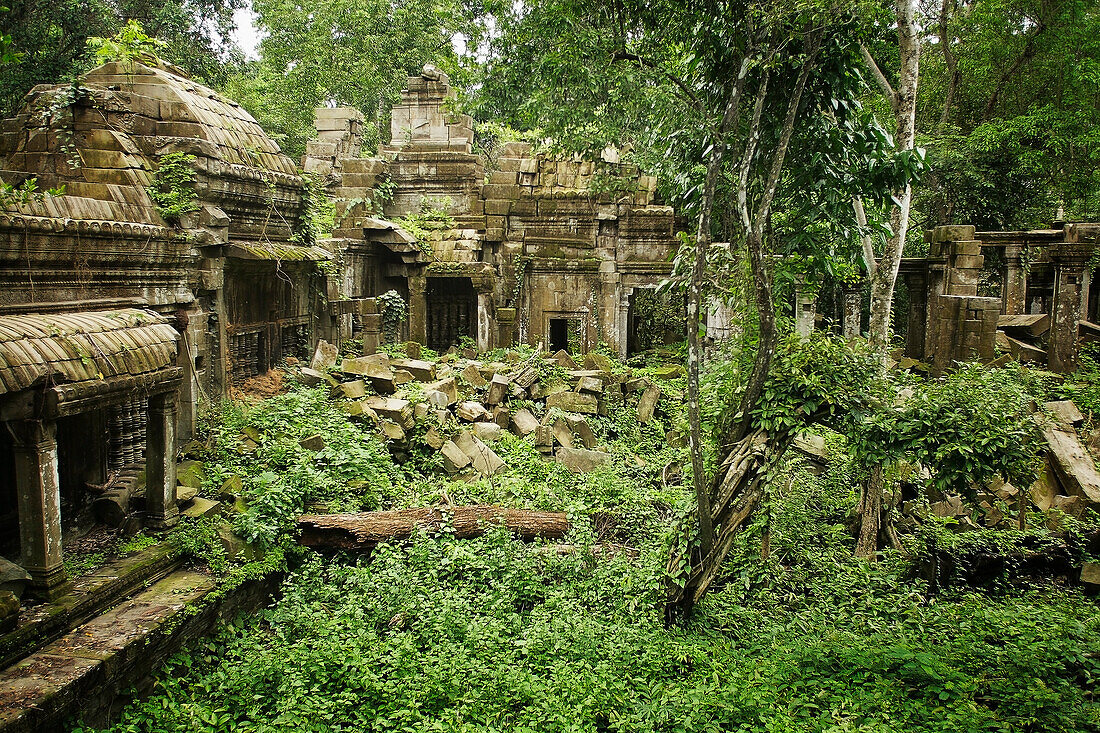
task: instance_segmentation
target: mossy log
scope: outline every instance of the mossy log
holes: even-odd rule
[[[363,550],[372,548],[380,542],[407,539],[418,529],[448,532],[461,539],[481,536],[492,526],[501,525],[528,541],[536,539],[560,539],[567,534],[571,526],[566,513],[510,509],[489,505],[475,506],[433,507],[350,514],[306,515],[300,517],[297,524],[300,534],[299,543],[308,547],[332,549]]]

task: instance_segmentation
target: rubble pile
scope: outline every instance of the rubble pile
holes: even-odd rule
[[[340,359],[330,345],[321,341],[309,368],[298,369],[296,377],[308,386],[330,385],[332,398],[340,400],[348,415],[372,423],[399,461],[418,445],[439,454],[447,474],[493,475],[505,469],[505,463],[492,447],[505,430],[532,441],[541,454],[580,474],[614,461],[589,423],[590,418],[629,404],[636,409],[638,422],[645,424],[654,418],[662,391],[654,381],[617,366],[605,355],[591,352],[577,361],[564,350],[551,355],[538,351],[526,357],[517,351],[504,351],[504,361],[480,361],[476,352],[453,350],[436,361],[422,360],[419,344],[406,344],[406,356],[398,358],[382,353]],[[670,377],[678,376],[683,368],[674,365],[660,372]]]

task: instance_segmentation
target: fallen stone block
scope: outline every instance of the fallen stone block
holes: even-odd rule
[[[303,439],[298,442],[300,446],[305,449],[316,452],[323,450],[325,446],[324,438],[320,435],[316,434]]]
[[[319,340],[309,366],[312,370],[323,371],[335,366],[338,360],[339,351],[336,346],[322,339]]]
[[[1073,426],[1079,426],[1084,420],[1084,416],[1073,402],[1069,400],[1047,402],[1043,406],[1052,414],[1055,421],[1064,425]]]
[[[455,409],[455,413],[458,418],[471,422],[478,422],[488,420],[491,416],[488,410],[482,404],[472,401],[465,401],[457,405]]]
[[[188,486],[178,485],[176,491],[176,500],[177,506],[182,506],[187,504],[193,500],[198,496],[199,490],[198,488]]]
[[[429,362],[416,359],[395,359],[390,361],[391,368],[404,370],[410,373],[415,380],[423,382],[431,382],[435,377],[435,368],[433,364]]]
[[[202,488],[204,477],[204,465],[202,462],[193,460],[186,460],[179,463],[177,467],[177,483],[184,486]]]
[[[29,573],[22,567],[0,556],[0,592],[11,592],[17,597],[22,597],[25,587],[30,583],[32,579]]]
[[[365,380],[361,379],[342,383],[339,388],[344,397],[348,399],[355,400],[364,399],[367,395],[367,389]]]
[[[638,419],[640,423],[646,424],[653,419],[655,408],[662,392],[658,387],[654,385],[647,386],[639,399],[638,412]]]
[[[346,358],[341,362],[340,371],[346,374],[354,375],[365,376],[371,373],[377,373],[379,369],[390,370],[390,364],[389,357],[385,354],[380,353],[354,358]]]
[[[511,416],[513,426],[517,435],[524,437],[536,431],[539,426],[539,422],[529,410],[521,407],[515,414]]]
[[[538,370],[532,365],[528,365],[521,369],[512,377],[512,381],[524,389],[528,389],[539,378]]]
[[[395,389],[415,381],[416,380],[412,373],[404,369],[395,369],[393,372],[393,377],[392,381]]]
[[[557,408],[569,412],[592,414],[598,414],[598,400],[594,395],[583,393],[565,391],[549,395],[546,399],[547,408]]]
[[[504,469],[506,465],[491,448],[470,432],[461,432],[454,442],[469,457],[472,465],[477,472],[483,475],[492,475]]]
[[[595,448],[597,443],[597,439],[586,418],[576,415],[566,415],[565,420],[568,424],[573,434],[579,439],[581,444],[585,448],[590,450]]]
[[[404,428],[394,421],[387,419],[383,419],[379,421],[379,425],[387,439],[397,442],[405,441],[406,435]]]
[[[1100,586],[1100,563],[1096,562],[1087,562],[1082,565],[1080,576],[1081,583]]]
[[[427,419],[432,412],[432,408],[429,404],[421,402],[413,403],[413,411],[415,420],[419,422]]]
[[[442,435],[437,427],[433,426],[425,433],[424,439],[424,443],[434,450],[440,450],[447,441]]]
[[[442,445],[440,449],[443,459],[444,468],[447,473],[452,475],[458,473],[469,466],[471,462],[469,457],[452,440],[447,440]]]
[[[207,499],[203,497],[196,497],[188,507],[181,509],[180,514],[192,518],[200,518],[210,516],[216,516],[220,514],[222,510],[222,505],[220,502]]]
[[[411,429],[415,423],[415,419],[410,402],[402,399],[381,397],[372,397],[364,400],[364,407],[369,408],[381,418],[390,420],[406,430]]]
[[[1043,426],[1043,435],[1048,445],[1048,457],[1060,484],[1068,495],[1080,497],[1085,503],[1094,506],[1100,506],[1100,476],[1092,459],[1082,447],[1074,430],[1068,427],[1050,424]]]
[[[476,436],[483,441],[488,442],[493,442],[499,440],[502,434],[502,428],[495,422],[478,422],[473,425],[473,429]]]
[[[584,365],[585,369],[597,369],[609,373],[613,371],[613,363],[610,358],[602,354],[594,352],[591,352],[585,356]]]
[[[559,419],[552,422],[550,427],[556,442],[560,445],[566,448],[573,448],[573,434],[565,420]]]
[[[19,599],[13,592],[9,591],[0,590],[0,634],[5,634],[17,628],[21,605]]]
[[[307,387],[315,387],[327,381],[325,373],[309,368],[302,368],[297,375],[298,381]]]
[[[564,350],[559,350],[552,357],[555,362],[560,366],[567,369],[575,369],[579,367],[570,354]]]
[[[602,466],[611,464],[615,458],[612,454],[579,448],[568,448],[564,447],[557,450],[555,460],[574,473],[588,473]]]
[[[1048,458],[1036,480],[1030,488],[1030,496],[1033,504],[1041,511],[1046,512],[1053,506],[1055,496],[1059,494],[1057,480]]]
[[[586,376],[580,378],[575,388],[576,392],[585,392],[600,395],[604,390],[604,384],[602,380],[595,377]]]
[[[569,391],[567,386],[559,382],[555,382],[548,384],[540,381],[531,386],[530,393],[531,400],[543,400],[553,394]]]
[[[683,367],[679,365],[666,365],[654,370],[654,376],[659,379],[666,380],[674,379],[685,375]]]
[[[413,341],[409,341],[404,344],[404,350],[409,359],[419,360],[421,358],[422,348],[421,344]]]
[[[456,382],[454,378],[445,378],[429,384],[425,386],[425,393],[438,392],[444,394],[443,398],[435,398],[430,400],[433,404],[442,409],[456,403],[459,398],[459,393]],[[438,401],[442,399],[442,404]]]
[[[490,405],[496,405],[502,403],[505,397],[510,380],[498,374],[493,376],[489,383],[485,402]]]
[[[477,389],[483,389],[488,385],[488,381],[483,376],[481,372],[475,364],[469,364],[463,369],[461,373],[464,379],[472,386]]]

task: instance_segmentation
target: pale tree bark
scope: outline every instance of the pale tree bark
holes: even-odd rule
[[[871,67],[873,75],[890,101],[896,119],[895,148],[900,151],[912,151],[915,147],[915,121],[920,43],[920,29],[917,0],[897,0],[897,17],[900,59],[900,70],[897,91],[893,89],[869,53],[863,48],[863,57]],[[884,253],[879,259],[870,277],[871,297],[869,332],[872,345],[885,350],[889,343],[891,312],[895,285],[908,229],[912,190],[911,184],[907,183],[902,189],[894,192],[895,203],[890,212],[891,235],[887,240]]]
[[[689,294],[688,345],[688,407],[693,483],[698,505],[698,520],[701,550],[705,554],[711,551],[714,538],[714,528],[704,464],[700,412],[700,384],[699,377],[702,358],[700,339],[706,272],[706,260],[711,241],[712,218],[716,190],[725,155],[729,131],[738,117],[742,93],[749,68],[749,59],[745,58],[742,62],[731,89],[722,120],[709,149],[695,242],[694,259]]]
[[[898,151],[912,151],[915,147],[915,122],[920,45],[920,27],[916,0],[896,0],[900,64],[897,90],[893,89],[869,52],[863,47],[862,53],[882,91],[889,101],[896,120],[895,146]],[[895,204],[890,211],[891,234],[887,239],[883,254],[877,261],[868,259],[871,295],[869,331],[870,345],[882,351],[884,366],[889,343],[893,299],[898,272],[908,230],[912,191],[912,185],[907,181],[902,189],[894,191]],[[872,466],[870,476],[864,485],[859,510],[860,527],[856,551],[857,556],[875,559],[882,520],[883,465]],[[861,201],[854,202],[858,222],[865,227],[866,220]],[[865,235],[863,243],[865,254],[873,258],[869,237]]]
[[[761,322],[760,344],[741,407],[743,417],[736,442],[725,455],[714,481],[706,489],[706,503],[712,513],[713,540],[708,550],[701,550],[699,561],[693,564],[684,585],[669,584],[666,602],[666,620],[687,616],[717,578],[737,532],[759,503],[762,495],[768,461],[782,454],[794,436],[788,434],[770,435],[761,430],[751,430],[751,410],[762,391],[775,348],[774,304],[767,270],[763,234],[796,122],[802,95],[814,65],[818,45],[815,38],[812,52],[803,65],[790,95],[778,143],[772,154],[770,167],[753,209],[749,200],[750,175],[760,138],[760,124],[768,92],[768,74],[764,75],[756,94],[748,135],[738,169],[738,207],[746,235]],[[674,552],[669,561],[669,576],[674,577],[681,558]],[[770,321],[771,332],[766,335],[765,329]]]

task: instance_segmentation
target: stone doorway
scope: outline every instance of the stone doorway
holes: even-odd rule
[[[548,349],[551,354],[561,350],[574,354],[585,352],[584,335],[584,321],[580,318],[558,317],[550,317],[548,321]]]
[[[426,346],[441,353],[451,347],[459,344],[462,338],[475,338],[477,325],[477,295],[470,278],[429,278],[425,295],[427,319],[427,329]]]

